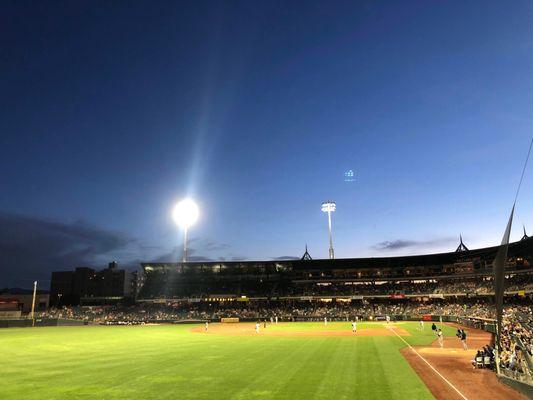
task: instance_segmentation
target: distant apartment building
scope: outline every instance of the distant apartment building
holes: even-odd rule
[[[79,267],[72,271],[60,271],[52,272],[50,292],[50,305],[54,306],[69,305],[96,305],[111,304],[131,301],[135,298],[136,278],[136,273],[123,269],[118,269],[118,264],[116,261],[109,263],[108,268],[98,271],[92,268],[84,267]]]

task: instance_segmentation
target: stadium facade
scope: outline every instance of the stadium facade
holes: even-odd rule
[[[455,252],[411,256],[333,259],[312,259],[307,250],[300,260],[179,262],[175,263],[146,262],[141,264],[143,272],[139,285],[138,300],[155,301],[164,299],[191,300],[267,299],[271,300],[297,298],[301,299],[334,298],[390,297],[397,298],[427,295],[431,297],[488,295],[492,294],[492,264],[499,246],[470,250],[461,242]],[[518,289],[506,291],[513,294],[523,295],[530,292],[526,288],[531,284],[533,255],[533,239],[525,234],[521,240],[510,244],[506,269],[509,289],[513,289],[513,282],[519,282]],[[444,286],[458,289],[449,291],[438,287]],[[468,290],[470,281],[476,289]]]

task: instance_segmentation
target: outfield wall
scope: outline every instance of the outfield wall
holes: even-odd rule
[[[35,319],[35,327],[54,326],[77,326],[88,325],[87,321],[80,320],[64,319],[53,319],[48,318],[44,319]],[[0,328],[15,328],[32,327],[32,319],[20,318],[18,319],[0,319]]]

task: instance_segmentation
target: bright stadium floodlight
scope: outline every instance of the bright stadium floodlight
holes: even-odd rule
[[[322,207],[321,208],[322,212],[324,212],[328,214],[328,218],[329,238],[329,257],[330,259],[334,259],[334,253],[332,237],[332,232],[331,213],[335,211],[336,210],[336,206],[335,202],[329,201],[327,201],[322,203]]]
[[[199,215],[199,211],[198,207],[195,202],[191,199],[185,199],[176,204],[173,211],[173,218],[176,223],[180,228],[184,230],[184,241],[183,262],[187,262],[187,239],[188,231],[189,227],[193,225],[197,220]]]

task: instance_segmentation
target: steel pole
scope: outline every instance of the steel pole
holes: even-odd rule
[[[328,210],[328,218],[329,238],[329,257],[330,259],[334,259],[334,253],[332,237],[332,228],[331,215],[331,211]]]
[[[184,245],[183,260],[181,261],[186,262],[187,262],[187,243],[188,229],[186,226],[184,229]]]
[[[37,281],[34,281],[33,293],[32,304],[31,313],[32,323],[32,327],[35,326],[35,320],[34,316],[35,306],[36,297]]]

